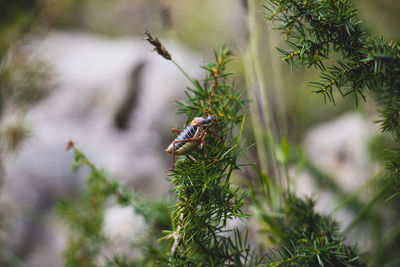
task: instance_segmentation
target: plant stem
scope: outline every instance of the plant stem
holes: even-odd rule
[[[196,86],[193,80],[184,70],[177,62],[172,59],[171,60],[175,65],[184,75],[191,83],[194,86]]]
[[[256,0],[248,0],[248,7],[249,31],[249,44],[244,61],[246,66],[246,79],[251,83],[249,91],[248,89],[249,98],[253,100],[250,104],[250,107],[253,130],[256,142],[257,152],[260,164],[260,167],[263,173],[271,173],[271,168],[276,177],[280,177],[280,171],[276,162],[275,143],[272,128],[271,115],[269,109],[269,102],[267,97],[265,84],[258,52],[258,29],[256,21]],[[259,97],[262,101],[257,101]],[[268,161],[268,153],[270,157]]]

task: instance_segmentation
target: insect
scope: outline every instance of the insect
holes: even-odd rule
[[[221,139],[221,138],[217,133],[213,131],[210,127],[217,124],[217,120],[215,116],[211,115],[204,118],[202,117],[197,117],[192,120],[191,124],[187,126],[184,130],[172,129],[172,133],[181,132],[165,150],[165,151],[173,155],[173,164],[172,169],[168,170],[169,171],[174,170],[175,162],[175,155],[184,155],[195,149],[200,143],[203,147],[208,130],[214,134]]]

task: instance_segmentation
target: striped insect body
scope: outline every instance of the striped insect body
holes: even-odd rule
[[[172,171],[174,169],[175,155],[184,155],[188,153],[194,149],[200,144],[204,145],[205,138],[207,134],[207,131],[212,131],[215,135],[216,133],[209,128],[217,122],[216,117],[212,115],[205,118],[201,117],[197,117],[192,120],[191,124],[184,129],[180,133],[173,141],[165,150],[167,152],[173,154],[173,166]],[[180,130],[173,129],[173,131],[178,131]]]
[[[174,152],[177,155],[182,155],[187,153],[192,149],[196,147],[200,141],[196,142],[175,142],[177,141],[181,141],[188,140],[195,137],[198,137],[200,131],[198,126],[195,126],[189,125],[180,133],[168,147],[166,151],[170,153]]]

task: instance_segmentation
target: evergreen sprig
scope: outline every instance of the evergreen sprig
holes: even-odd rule
[[[267,19],[275,23],[277,27],[285,36],[289,49],[277,48],[283,55],[283,60],[292,64],[305,65],[309,67],[315,67],[320,70],[320,81],[310,83],[316,93],[320,93],[328,100],[334,103],[334,88],[338,90],[342,96],[353,95],[357,104],[360,96],[365,102],[367,92],[371,90],[380,108],[381,117],[379,121],[382,132],[391,132],[399,142],[400,138],[400,47],[398,42],[387,41],[382,37],[369,34],[357,18],[357,9],[353,8],[350,0],[331,0],[327,1],[309,0],[268,0],[265,6]],[[388,164],[389,168],[388,176],[392,177],[391,182],[396,183],[399,189],[400,172],[392,164]],[[394,162],[400,155],[395,155],[388,162]],[[330,65],[333,57],[332,51],[336,59],[336,64]]]
[[[208,133],[204,147],[196,149],[189,154],[185,159],[179,161],[170,177],[170,179],[174,186],[173,191],[178,201],[173,214],[174,229],[164,238],[173,240],[170,254],[167,263],[172,266],[242,266],[252,264],[255,260],[247,243],[247,235],[243,236],[237,229],[227,229],[227,221],[237,218],[245,219],[246,215],[242,209],[245,202],[246,193],[235,187],[230,182],[233,170],[241,168],[236,159],[244,150],[240,143],[244,120],[244,105],[246,101],[242,99],[243,90],[238,90],[236,83],[232,78],[232,73],[226,72],[226,66],[232,59],[232,52],[224,48],[214,52],[215,60],[208,62],[203,68],[206,72],[206,78],[202,80],[190,79],[193,87],[188,87],[185,92],[187,98],[186,102],[178,102],[178,113],[182,113],[187,115],[186,125],[195,117],[213,115],[217,118],[218,124],[214,130],[217,134]],[[241,122],[241,127],[238,133],[236,128]]]
[[[87,267],[94,266],[98,266],[97,263],[101,248],[104,244],[106,240],[102,230],[104,216],[104,212],[108,199],[115,196],[118,203],[122,205],[133,205],[132,193],[127,191],[122,190],[120,184],[116,181],[109,180],[103,172],[94,166],[78,148],[73,147],[74,153],[74,163],[72,167],[72,171],[76,171],[82,166],[86,166],[90,169],[86,180],[87,186],[80,198],[75,201],[65,200],[57,202],[58,213],[71,228],[67,248],[65,252],[65,266],[83,266]],[[74,145],[70,142],[68,149]]]
[[[103,232],[104,213],[106,206],[113,202],[121,206],[129,206],[133,208],[137,214],[142,215],[146,221],[147,229],[140,239],[132,244],[132,248],[139,248],[142,254],[141,257],[133,258],[129,258],[125,255],[112,255],[112,258],[108,259],[105,266],[155,266],[165,254],[167,250],[167,245],[157,241],[163,235],[162,230],[166,230],[171,229],[170,218],[169,201],[146,201],[138,198],[133,191],[124,189],[120,183],[116,180],[110,179],[104,172],[100,170],[75,146],[73,142],[70,142],[67,147],[69,149],[73,148],[74,154],[74,162],[71,170],[76,171],[84,166],[89,167],[89,173],[86,179],[86,186],[78,199],[74,200],[62,200],[57,203],[57,208],[58,212],[63,219],[70,227],[69,239],[67,247],[64,253],[65,261],[64,266],[75,266],[79,267],[102,266],[99,262],[105,256],[101,254],[101,249],[108,246],[107,240]]]
[[[280,248],[272,249],[268,256],[270,263],[266,266],[366,266],[359,259],[356,248],[344,244],[344,238],[340,232],[338,225],[331,217],[322,215],[314,211],[315,202],[309,198],[301,199],[289,194],[283,206],[284,208],[282,212],[284,215],[279,218],[277,223],[282,229]]]

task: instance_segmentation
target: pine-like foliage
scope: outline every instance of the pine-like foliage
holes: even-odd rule
[[[201,149],[196,149],[185,159],[178,162],[170,178],[174,186],[173,191],[178,201],[173,216],[174,230],[165,238],[174,240],[168,262],[171,266],[239,266],[252,264],[254,259],[249,248],[246,244],[247,235],[243,236],[238,230],[227,229],[227,221],[237,218],[247,218],[242,210],[246,194],[230,183],[232,172],[241,167],[237,162],[238,155],[244,151],[240,143],[244,120],[244,106],[245,100],[242,99],[243,90],[239,90],[234,80],[230,79],[232,73],[226,73],[226,64],[232,60],[232,52],[223,48],[215,53],[215,61],[208,62],[204,68],[206,72],[206,79],[199,81],[191,78],[192,86],[186,90],[187,102],[178,102],[178,112],[187,115],[186,125],[195,117],[211,114],[217,116],[218,124],[215,128],[216,135],[209,132],[206,139],[206,145]],[[241,122],[242,126],[239,133],[236,128]]]
[[[104,211],[106,207],[107,201],[111,196],[116,196],[119,203],[123,205],[127,205],[131,203],[132,197],[130,193],[121,191],[119,183],[115,181],[109,181],[105,174],[96,168],[86,157],[80,150],[74,147],[75,156],[73,170],[75,171],[84,164],[89,168],[90,172],[86,180],[87,187],[82,196],[75,201],[60,201],[57,205],[57,209],[59,213],[70,226],[71,230],[69,237],[68,244],[65,254],[65,266],[86,266],[84,267],[96,266],[101,248],[105,241],[105,238],[102,230],[104,215]]]
[[[72,200],[65,199],[57,203],[57,211],[70,228],[68,239],[68,244],[64,256],[65,262],[64,266],[84,267],[97,266],[103,266],[99,262],[106,261],[105,266],[153,266],[157,264],[160,258],[164,257],[167,245],[158,241],[162,236],[162,230],[167,230],[171,229],[170,218],[169,201],[153,201],[151,202],[140,199],[132,191],[124,189],[118,181],[108,178],[106,174],[100,170],[92,163],[88,159],[78,148],[73,147],[75,158],[74,156],[73,172],[85,166],[89,169],[89,173],[86,179],[86,186],[81,195],[78,199]],[[121,206],[129,206],[133,208],[137,214],[142,215],[146,222],[147,230],[139,240],[132,244],[132,249],[140,249],[142,256],[138,258],[131,259],[123,255],[114,255],[108,259],[100,252],[109,245],[107,238],[104,234],[103,229],[105,208],[111,204],[117,204]],[[71,148],[74,143],[69,143]]]
[[[293,64],[304,65],[308,67],[315,67],[320,70],[320,81],[309,83],[315,88],[315,92],[323,95],[325,100],[334,101],[334,88],[338,90],[342,96],[353,95],[357,103],[360,96],[364,101],[368,90],[372,92],[380,108],[381,117],[380,122],[382,131],[392,133],[398,142],[400,137],[400,47],[398,42],[386,41],[382,37],[369,34],[363,27],[361,23],[357,18],[357,11],[348,0],[269,0],[265,7],[267,11],[267,19],[275,23],[280,31],[285,35],[289,50],[278,49],[283,55],[283,60]],[[388,181],[400,194],[400,170],[398,164],[400,156],[397,152],[388,161],[389,177]],[[332,58],[336,58],[336,64],[330,65]]]
[[[359,257],[355,248],[344,244],[344,239],[339,231],[338,225],[333,219],[328,216],[324,216],[318,213],[314,212],[314,201],[308,198],[304,200],[298,198],[293,195],[289,195],[289,197],[285,200],[283,213],[284,217],[278,219],[277,224],[281,229],[281,236],[280,249],[271,250],[269,257],[270,263],[266,266],[362,266],[366,266],[359,262]]]

